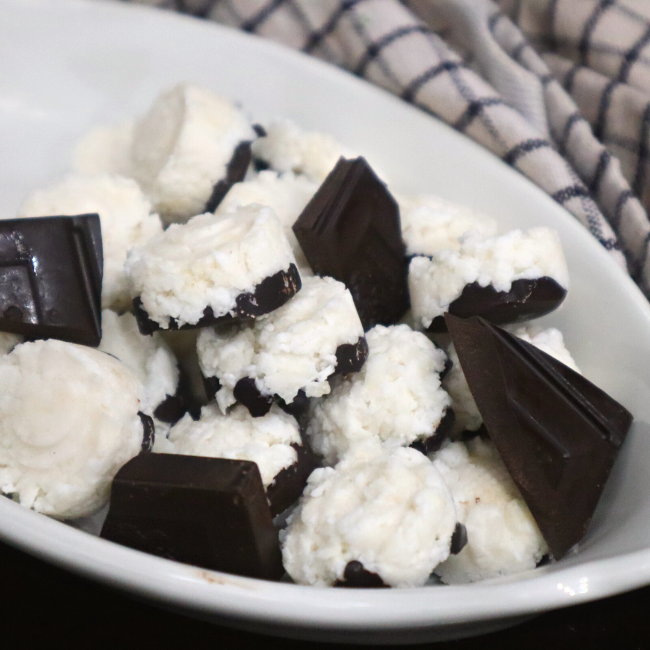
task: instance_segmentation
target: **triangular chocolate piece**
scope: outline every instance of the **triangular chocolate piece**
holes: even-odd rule
[[[0,220],[0,330],[20,334],[29,339],[53,338],[98,347],[101,337],[101,298],[103,258],[100,218],[96,213],[76,216],[57,216]]]
[[[621,445],[634,418],[623,406],[582,376],[534,346],[477,317],[465,320],[446,314],[445,319],[463,371],[489,434],[536,521],[555,559],[561,557],[584,536]]]
[[[330,276],[346,284],[352,295],[365,331],[377,324],[389,325],[397,322],[408,309],[407,262],[402,238],[398,206],[382,181],[377,177],[364,158],[349,160],[341,158],[293,225],[293,230],[314,273],[321,276]]]

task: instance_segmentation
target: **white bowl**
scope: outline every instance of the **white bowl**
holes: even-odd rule
[[[650,583],[650,380],[650,307],[635,285],[573,218],[535,186],[485,150],[424,113],[342,71],[274,44],[205,22],[147,8],[95,2],[36,0],[1,0],[0,21],[0,216],[11,217],[29,192],[67,171],[73,144],[88,127],[104,122],[118,122],[142,112],[159,92],[187,79],[238,101],[259,121],[278,116],[290,117],[302,125],[327,132],[374,161],[396,190],[435,193],[497,217],[502,230],[545,224],[559,231],[568,259],[572,285],[564,306],[543,321],[562,328],[568,347],[586,376],[622,402],[636,418],[587,534],[578,552],[555,564],[512,577],[463,586],[391,590],[321,589],[242,578],[167,561],[107,542],[0,499],[0,538],[26,551],[74,571],[193,616],[274,634],[331,641],[407,642],[455,638],[502,628],[538,612],[601,598]]]

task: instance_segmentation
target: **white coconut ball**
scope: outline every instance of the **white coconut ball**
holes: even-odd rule
[[[435,454],[433,463],[440,472],[454,499],[459,522],[465,524],[468,542],[458,555],[450,555],[444,563],[437,567],[436,572],[446,584],[456,584],[472,582],[533,569],[547,552],[548,548],[530,512],[495,448],[493,443],[477,438],[467,443],[459,442],[451,443]]]
[[[296,583],[330,587],[338,580],[343,580],[346,565],[352,561],[361,562],[365,570],[378,574],[384,583],[393,587],[413,587],[423,585],[437,565],[449,556],[451,539],[457,521],[453,500],[439,472],[424,455],[414,449],[400,448],[385,451],[377,447],[374,453],[353,454],[334,468],[317,468],[311,475],[299,506],[290,518],[288,528],[281,533],[284,567]]]
[[[51,339],[18,345],[10,354],[0,357],[0,490],[17,498],[21,504],[42,513],[63,519],[87,516],[98,510],[108,501],[111,482],[120,467],[140,451],[143,438],[143,426],[138,414],[142,387],[135,375],[121,362],[102,352],[83,346]]]

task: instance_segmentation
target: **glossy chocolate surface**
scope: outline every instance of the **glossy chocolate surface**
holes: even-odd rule
[[[352,295],[365,331],[377,324],[388,325],[398,322],[409,307],[407,280],[407,261],[402,240],[398,206],[382,181],[377,177],[364,158],[349,160],[341,158],[303,211],[292,228],[315,275],[330,276],[345,283]]]
[[[27,340],[52,338],[97,347],[101,338],[101,294],[103,267],[103,258],[100,220],[97,214],[74,216],[41,217],[0,220],[0,330],[23,335]]]
[[[121,467],[113,482],[109,512],[101,534],[103,538],[162,557],[214,570],[277,581],[283,574],[279,542],[257,465],[253,462],[167,454],[140,454]]]
[[[537,348],[480,318],[462,319],[447,314],[447,324],[465,376],[490,436],[537,523],[555,559],[559,558],[583,538],[612,467],[633,420],[632,415],[620,404],[585,378]]]
[[[545,276],[534,280],[522,279],[513,281],[510,292],[498,292],[491,284],[483,287],[477,282],[466,285],[460,297],[453,301],[448,308],[448,313],[461,318],[469,318],[473,316],[479,316],[495,324],[507,324],[520,322],[540,317],[551,312],[561,304],[568,292],[552,278]],[[435,333],[447,332],[444,316],[437,316],[427,330]]]
[[[282,306],[301,289],[301,280],[297,267],[292,263],[286,271],[281,271],[265,279],[256,287],[254,292],[240,294],[236,299],[236,306],[233,313],[215,317],[211,307],[206,307],[203,317],[196,323],[179,326],[176,319],[170,318],[168,327],[164,328],[154,321],[150,319],[139,298],[133,299],[134,312],[140,332],[144,335],[149,335],[161,329],[174,330],[183,330],[200,328],[235,320],[245,320],[252,319],[268,313]]]

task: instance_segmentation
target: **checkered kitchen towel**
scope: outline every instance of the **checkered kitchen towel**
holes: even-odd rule
[[[136,0],[206,17],[285,44],[331,62],[385,88],[448,123],[495,153],[538,185],[578,218],[620,263],[624,264],[650,298],[650,224],[645,209],[650,208],[650,0],[496,0],[361,0]]]

